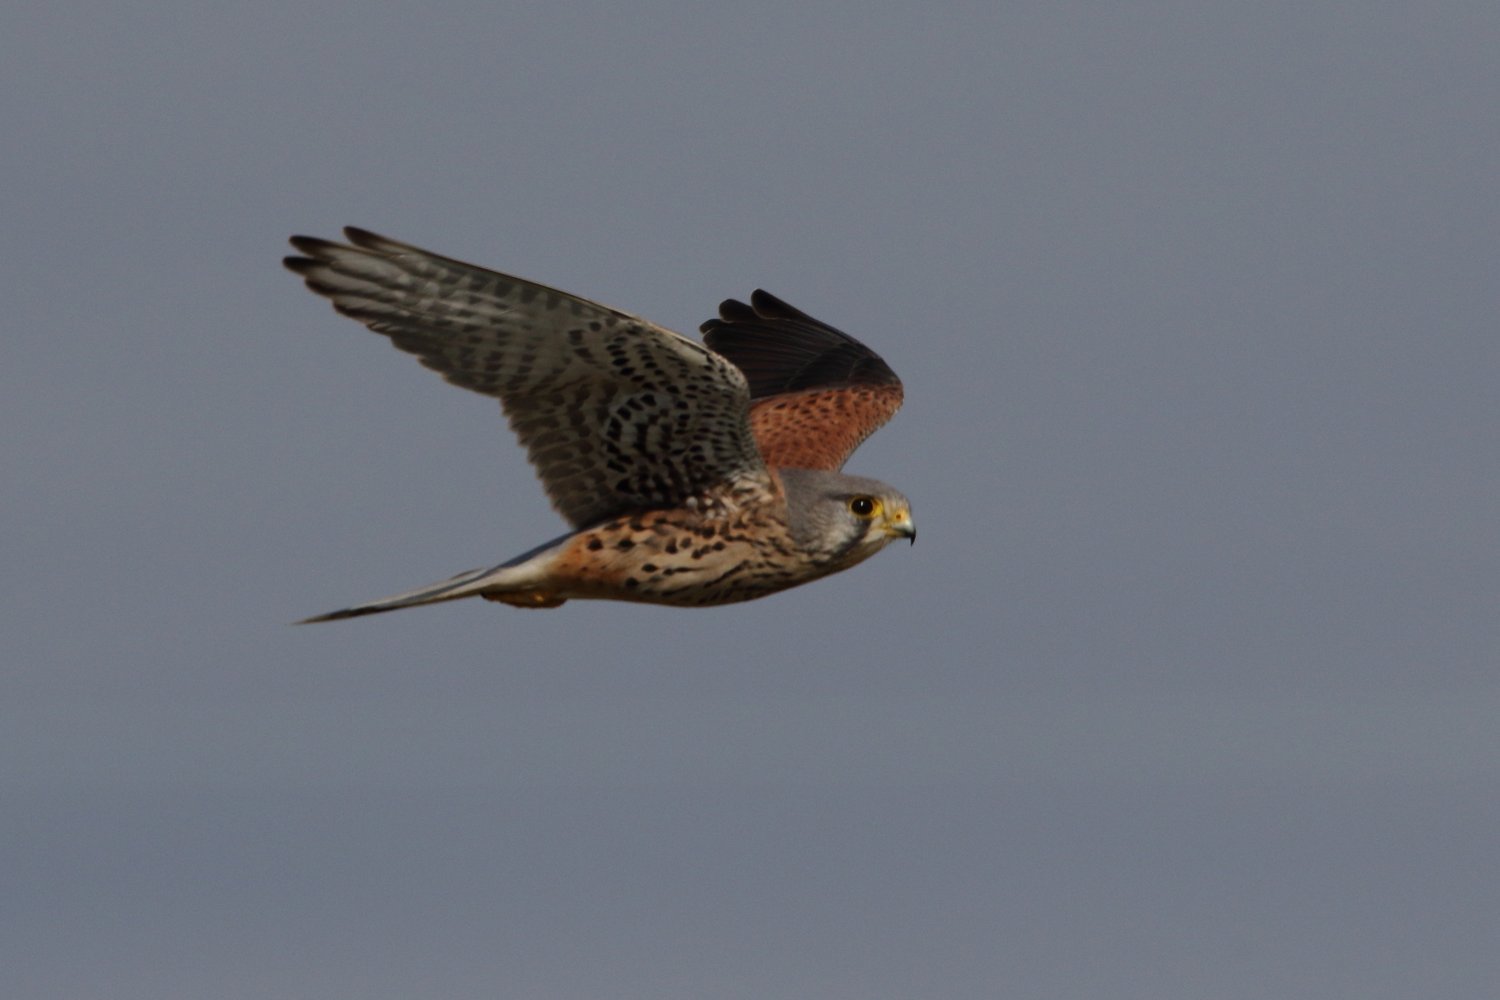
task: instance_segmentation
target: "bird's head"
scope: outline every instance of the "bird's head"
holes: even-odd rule
[[[788,468],[779,470],[785,492],[791,530],[797,543],[831,569],[842,569],[864,560],[894,540],[905,539],[914,543],[916,534],[909,501],[892,487],[878,481],[834,472]]]

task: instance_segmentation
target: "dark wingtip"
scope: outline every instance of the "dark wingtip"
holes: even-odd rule
[[[757,318],[752,307],[736,299],[725,299],[719,304],[718,311],[719,315],[700,324],[699,329],[700,333],[706,334],[732,323],[749,321]]]
[[[805,320],[817,323],[812,317],[763,289],[757,288],[751,294],[751,306],[754,314],[764,318]]]
[[[720,319],[726,322],[743,322],[752,321],[757,318],[757,313],[753,306],[736,299],[731,298],[722,301],[719,307]]]
[[[394,242],[371,231],[359,227],[345,226],[342,231],[349,245],[338,243],[327,239],[299,234],[289,237],[290,244],[302,253],[310,257],[326,257],[329,251],[347,250],[349,246],[367,250],[378,250],[387,247]]]
[[[749,303],[726,298],[719,306],[719,316],[700,325],[705,344],[740,368],[750,382],[752,400],[807,389],[858,385],[899,386],[899,380],[892,369],[874,352],[854,338],[800,310],[759,287],[752,292]]]
[[[294,235],[289,238],[289,243],[298,250],[305,254],[314,255],[321,250],[338,245],[322,238],[303,235]]]
[[[369,230],[354,226],[345,226],[342,231],[345,236],[353,245],[370,248],[389,242],[386,238]]]

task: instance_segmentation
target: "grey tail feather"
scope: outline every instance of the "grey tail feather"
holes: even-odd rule
[[[498,585],[500,576],[514,582],[512,574],[502,574],[501,571],[518,568],[531,561],[547,555],[578,533],[571,530],[497,566],[467,571],[435,584],[298,621],[293,624],[309,624],[358,617],[408,607],[459,599],[480,593],[488,587]]]
[[[441,582],[418,589],[297,621],[293,624],[307,624],[338,620],[379,613],[402,608],[457,599],[470,596],[478,591],[465,587],[505,567],[501,566],[467,571]]]
[[[572,538],[578,532],[569,531],[513,558],[497,566],[467,571],[435,584],[298,621],[293,624],[309,624],[358,617],[413,606],[442,602],[472,596],[499,582],[488,578],[496,575],[509,576],[500,572],[519,567],[532,560],[546,555]]]

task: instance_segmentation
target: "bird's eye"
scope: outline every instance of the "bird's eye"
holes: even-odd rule
[[[850,499],[848,505],[850,511],[857,517],[863,519],[870,519],[878,513],[880,506],[878,499],[867,496],[857,496]]]

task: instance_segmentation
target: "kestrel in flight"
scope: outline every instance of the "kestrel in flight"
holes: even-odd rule
[[[610,599],[683,606],[709,606],[754,599],[849,568],[898,538],[916,540],[908,499],[884,483],[839,473],[850,453],[897,410],[903,398],[901,382],[884,361],[860,342],[757,289],[746,303],[727,299],[718,318],[703,323],[704,345],[630,314],[541,285],[457,261],[353,227],[344,229],[347,245],[299,235],[290,241],[301,254],[283,262],[339,312],[364,323],[455,385],[498,398],[553,504],[573,530],[494,568],[466,572],[440,583],[307,619],[326,621],[475,596],[520,607],[555,607],[570,599]]]

